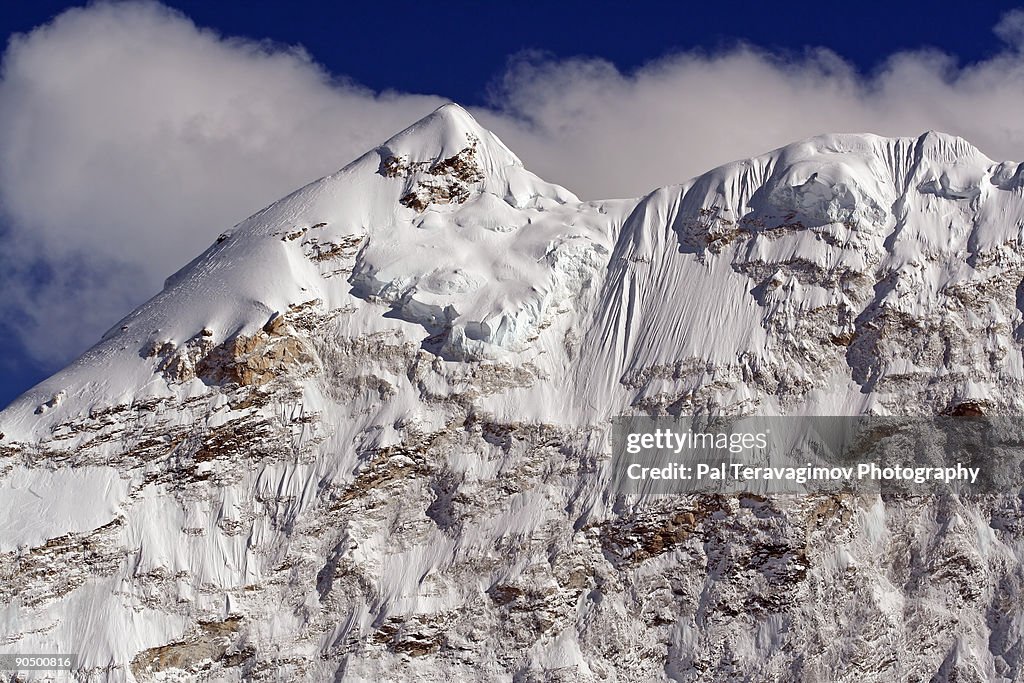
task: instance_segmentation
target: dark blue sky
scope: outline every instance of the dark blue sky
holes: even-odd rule
[[[992,0],[971,3],[940,0],[919,3],[866,0],[855,2],[609,2],[601,0],[553,2],[472,2],[464,0],[365,3],[202,0],[173,0],[163,3],[179,9],[199,25],[218,29],[221,33],[302,45],[334,74],[345,75],[370,88],[441,94],[469,105],[484,104],[488,84],[500,73],[509,56],[523,50],[539,49],[561,57],[580,55],[604,57],[626,71],[665,54],[694,48],[712,51],[744,41],[774,51],[800,51],[806,46],[827,46],[867,72],[892,52],[931,45],[970,63],[994,54],[999,46],[991,30],[1003,12],[1023,3]],[[82,3],[40,0],[6,4],[0,11],[0,30],[5,35],[34,28],[67,8]]]
[[[827,46],[865,72],[875,69],[888,55],[901,50],[935,47],[967,64],[995,55],[1000,46],[991,29],[1002,13],[1023,3],[986,0],[979,3],[936,1],[925,3],[887,2],[704,2],[700,3],[584,2],[387,2],[370,3],[174,0],[163,3],[178,9],[199,25],[222,33],[304,46],[313,58],[333,74],[349,78],[372,89],[439,94],[469,105],[486,104],[488,88],[503,71],[509,57],[526,50],[539,50],[556,57],[601,56],[626,71],[669,53],[692,50],[717,51],[744,42],[778,53],[799,53],[809,46]],[[0,321],[0,407],[57,368],[39,367],[27,359],[6,327],[17,321]],[[49,0],[4,3],[0,11],[0,35],[28,31],[78,3]]]

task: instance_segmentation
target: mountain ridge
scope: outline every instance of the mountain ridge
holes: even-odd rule
[[[629,497],[610,487],[609,420],[616,415],[933,415],[945,412],[1024,414],[1024,241],[1024,165],[994,162],[960,139],[930,132],[916,138],[824,134],[633,199],[588,202],[531,174],[508,148],[456,105],[447,105],[333,174],[299,189],[226,232],[76,362],[23,395],[0,415],[0,586],[0,651],[79,652],[81,680],[564,680],[891,680],[923,677],[1018,680],[1024,674],[1022,509],[1020,496],[883,500],[828,493],[786,501],[747,496]]]
[[[810,212],[812,221],[829,219],[829,188],[816,177],[806,182],[817,183],[825,194],[816,197],[809,187],[798,188],[796,179],[801,177],[800,164],[814,163],[800,160],[801,150],[811,149],[829,151],[842,156],[841,166],[847,166],[864,155],[864,145],[876,145],[867,158],[889,162],[892,185],[900,184],[905,194],[914,182],[912,166],[919,169],[928,161],[951,164],[936,177],[918,180],[917,185],[930,188],[934,196],[955,199],[972,199],[958,196],[956,187],[950,188],[950,183],[965,182],[965,187],[980,187],[982,178],[950,179],[949,173],[963,172],[963,160],[972,159],[993,169],[991,183],[999,183],[1009,190],[1024,184],[1024,173],[1020,164],[992,162],[962,139],[930,131],[916,138],[884,138],[868,134],[823,135],[779,148],[754,159],[725,164],[682,184],[658,189],[638,200],[617,200],[590,202],[594,205],[636,202],[637,207],[662,194],[686,196],[686,205],[677,208],[684,213],[710,211],[705,205],[737,207],[733,211],[755,213],[763,208],[746,205],[751,198],[756,206],[758,199],[743,195],[751,188],[763,189],[777,166],[786,170],[783,176],[775,180],[792,195],[788,199],[774,198],[784,204],[788,201],[787,213],[777,207],[775,220],[781,220],[788,213]],[[527,201],[537,188],[530,184],[531,178],[506,179],[503,169],[523,170],[522,163],[501,141],[478,125],[466,111],[454,103],[445,105],[331,176],[313,182],[262,210],[220,237],[214,247],[233,238],[238,231],[259,222],[264,217],[273,215],[269,222],[281,224],[293,223],[299,231],[303,220],[311,226],[320,222],[313,217],[333,212],[309,205],[319,199],[323,205],[323,186],[335,183],[358,168],[365,173],[377,157],[379,161],[378,175],[388,175],[405,181],[399,202],[410,196],[425,176],[428,181],[439,177],[425,172],[426,167],[455,158],[469,148],[471,139],[487,139],[481,150],[481,161],[474,166],[482,176],[475,191],[483,195],[498,195],[514,204]],[[696,235],[682,235],[683,241],[690,240],[692,248],[703,249],[702,240],[710,240],[711,249],[719,248],[723,236],[714,232],[722,227],[722,218],[712,218],[705,212],[703,225],[699,220],[688,229],[696,228]],[[259,316],[253,311],[244,319],[235,319],[225,324],[225,337],[253,330],[260,321],[261,315],[269,316],[285,307],[280,303],[264,303]],[[550,196],[555,202],[582,204],[571,192],[542,182],[543,188],[535,197]],[[383,165],[389,160],[404,159],[423,168],[409,172],[394,169],[387,171]],[[876,188],[865,195],[868,202],[875,198],[874,212],[884,211],[884,200],[894,201]],[[369,295],[379,295],[379,288],[389,283],[373,282],[373,273],[362,273]],[[181,279],[191,266],[208,255],[209,251],[167,279],[170,285]],[[341,228],[342,237],[349,237],[361,229],[351,217],[346,217],[350,224]],[[30,392],[37,406],[53,398],[57,391],[43,397],[34,387]],[[249,299],[274,301],[273,292],[267,291],[250,294]],[[131,315],[105,333],[104,339],[119,332]],[[500,212],[500,206],[489,205],[477,213]],[[292,291],[288,304],[300,303],[300,293]],[[522,194],[515,196],[512,185],[523,181]],[[443,313],[434,311],[428,314],[444,325]],[[840,220],[843,210],[837,203],[831,209]],[[604,231],[617,231],[621,227],[613,222]],[[833,186],[845,187],[842,178],[833,179]],[[676,230],[684,232],[687,228],[677,220]],[[358,209],[352,213],[365,217],[366,209]],[[283,210],[291,201],[300,204]],[[418,209],[420,214],[429,206],[429,202]],[[196,332],[207,327],[193,324]],[[824,169],[816,166],[815,177]],[[641,231],[638,239],[644,239],[645,232]],[[634,258],[629,253],[619,258]],[[481,220],[479,214],[470,220]],[[533,184],[541,182],[533,176]],[[800,201],[812,203],[799,206]],[[756,215],[753,220],[765,220]],[[493,180],[498,186],[489,187]],[[725,218],[726,227],[732,223]]]

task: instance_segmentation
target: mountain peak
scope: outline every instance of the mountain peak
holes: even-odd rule
[[[573,193],[534,176],[504,144],[460,106],[448,103],[331,175],[307,185],[243,221],[168,280],[163,291],[115,325],[98,344],[72,366],[29,391],[3,415],[3,432],[9,436],[41,433],[70,416],[133,401],[217,392],[222,384],[257,378],[255,374],[233,372],[247,344],[279,342],[289,335],[273,335],[264,328],[274,319],[285,330],[302,318],[326,320],[343,314],[355,328],[368,330],[397,323],[402,334],[448,357],[493,357],[523,349],[583,287],[609,246],[608,218],[595,206],[582,206]],[[294,346],[286,355],[311,359],[308,350]]]
[[[470,113],[460,105],[454,102],[449,102],[440,106],[424,119],[438,120],[443,121],[446,125],[465,128],[471,132],[481,132],[484,130]]]
[[[523,167],[522,162],[495,134],[481,126],[469,112],[456,103],[447,103],[391,138],[378,148],[384,158],[392,157],[409,165],[422,164],[434,164],[466,154],[470,149],[482,174],[488,176],[505,167]]]

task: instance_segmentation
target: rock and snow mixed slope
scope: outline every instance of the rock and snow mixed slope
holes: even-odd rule
[[[1024,165],[992,162],[963,140],[929,132],[917,139],[844,134],[817,137],[632,200],[586,202],[528,172],[512,152],[456,105],[447,105],[336,173],[297,191],[227,232],[74,364],[25,394],[0,415],[0,652],[79,652],[81,680],[749,680],[1024,680],[1024,505],[1017,494],[970,501],[951,497],[889,501],[825,495],[778,502],[749,496],[626,499],[608,490],[608,421],[614,415],[1023,413]]]

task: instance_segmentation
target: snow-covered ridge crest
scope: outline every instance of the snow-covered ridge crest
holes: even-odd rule
[[[298,306],[316,308],[322,315],[357,308],[358,327],[375,330],[383,318],[405,322],[402,334],[448,361],[495,359],[544,347],[541,333],[559,321],[575,340],[592,331],[588,343],[602,362],[619,343],[633,348],[601,381],[612,384],[600,394],[621,405],[622,379],[664,365],[668,355],[695,358],[709,350],[735,373],[775,373],[794,351],[772,352],[775,325],[792,326],[800,310],[835,310],[827,326],[829,340],[853,339],[858,315],[872,302],[862,287],[918,269],[958,250],[958,216],[971,225],[967,243],[974,248],[1004,244],[1017,231],[1024,174],[1019,163],[993,163],[964,140],[933,132],[911,139],[848,134],[820,136],[715,169],[680,186],[664,188],[641,200],[582,203],[569,191],[536,178],[504,144],[456,104],[445,105],[334,174],[302,188],[227,232],[206,252],[169,279],[164,291],[113,328],[100,344],[70,368],[27,393],[4,416],[30,432],[44,431],[73,412],[158,396],[204,394],[203,374],[190,369],[213,349],[257,333],[272,318]],[[606,317],[625,290],[623,264],[659,261],[657,295],[633,302],[616,332],[587,322],[591,309]],[[734,291],[734,304],[721,314],[710,311],[723,303],[698,292]],[[850,364],[833,351],[811,354],[834,371]],[[165,368],[186,368],[168,387]],[[605,287],[589,309],[580,297]],[[828,382],[797,380],[807,392]],[[651,317],[636,317],[639,307],[652,305]],[[678,324],[695,313],[704,324]],[[752,307],[747,314],[734,305],[745,300]],[[953,221],[934,218],[952,211]],[[652,330],[667,330],[662,342]]]

